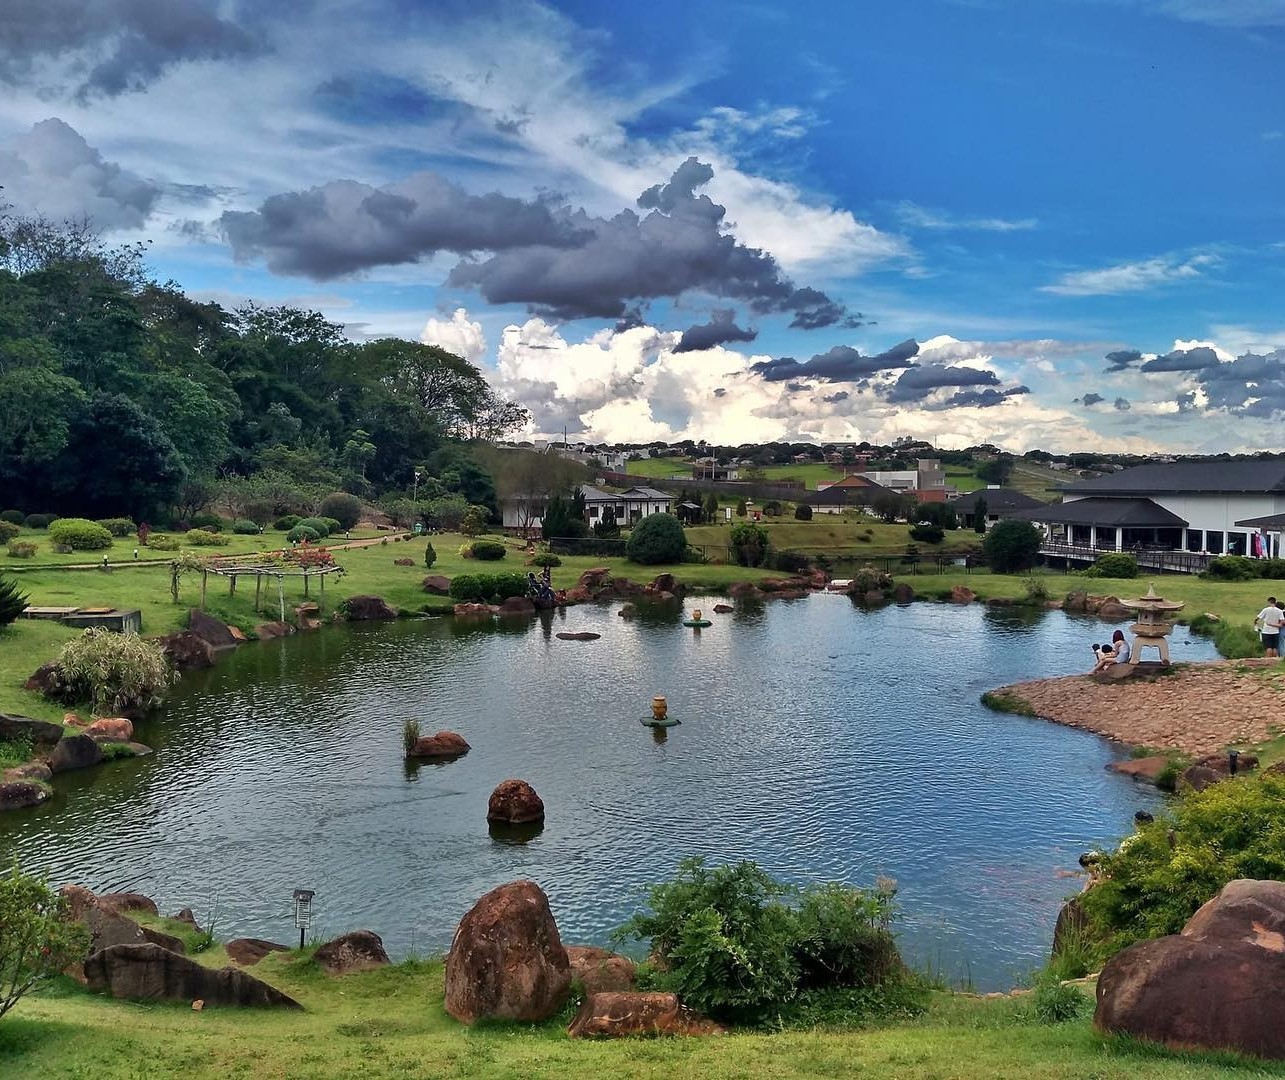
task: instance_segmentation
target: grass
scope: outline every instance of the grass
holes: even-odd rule
[[[981,697],[981,703],[990,709],[1001,712],[1029,717],[1037,716],[1034,708],[1021,696],[1011,691],[986,691]]]
[[[92,996],[68,980],[48,992],[24,999],[0,1025],[0,1074],[15,1079],[56,1076],[68,1080],[115,1080],[223,1077],[477,1077],[509,1078],[582,1076],[789,1080],[807,1077],[892,1076],[904,1080],[981,1076],[998,1080],[1084,1080],[1091,1077],[1226,1078],[1285,1074],[1280,1066],[1252,1063],[1229,1054],[1174,1053],[1095,1033],[1086,1017],[1054,1025],[1036,1024],[1029,998],[989,1000],[935,993],[926,1014],[915,1020],[845,1032],[812,1031],[777,1034],[732,1034],[723,1037],[592,1042],[566,1039],[566,1014],[543,1026],[459,1025],[442,1010],[443,968],[439,962],[417,960],[337,979],[323,974],[307,953],[274,953],[251,970],[305,1005],[304,1013],[209,1008],[197,1014],[185,1004],[131,1004]],[[227,961],[218,946],[196,957],[214,967]]]
[[[942,543],[936,545],[913,541],[909,537],[910,526],[903,524],[885,524],[863,514],[848,512],[842,515],[816,514],[811,521],[801,522],[790,516],[775,518],[766,517],[758,523],[768,530],[772,549],[822,554],[845,559],[859,560],[864,556],[884,554],[902,554],[908,544],[915,543],[923,556],[946,552],[963,552],[980,548],[982,537],[971,530],[950,530]],[[730,529],[746,519],[736,518],[732,523],[688,527],[686,533],[690,544],[709,546],[712,555],[721,553],[728,545]]]

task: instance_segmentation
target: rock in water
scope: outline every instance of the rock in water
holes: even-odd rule
[[[214,647],[202,637],[190,630],[173,632],[158,639],[161,648],[177,670],[194,670],[212,667],[215,662]]]
[[[493,790],[488,802],[487,821],[509,824],[520,824],[544,820],[545,815],[544,804],[530,784],[520,779],[510,779],[502,782]]]
[[[84,734],[63,737],[57,744],[47,762],[52,772],[57,773],[91,766],[101,763],[104,759],[103,751],[94,739]]]
[[[85,962],[85,975],[90,988],[117,998],[132,1000],[161,1000],[189,1002],[198,999],[208,1005],[302,1008],[297,1002],[269,985],[238,969],[231,967],[215,970],[153,944],[126,944],[112,946],[96,953]]]
[[[88,736],[100,742],[106,741],[115,742],[130,742],[133,737],[133,722],[123,717],[98,718],[83,730],[83,734]]]
[[[236,647],[238,643],[227,624],[215,617],[193,607],[189,612],[189,630],[216,650]]]
[[[676,995],[672,993],[605,992],[588,995],[568,1030],[570,1037],[685,1036],[721,1034],[726,1030],[707,1018],[681,1005]]]
[[[357,930],[341,936],[326,943],[318,948],[315,954],[316,962],[330,973],[337,975],[366,970],[390,964],[380,936],[369,930]]]
[[[443,730],[431,736],[425,736],[417,739],[408,756],[414,758],[453,758],[468,753],[471,747],[459,733]]]
[[[343,605],[347,618],[351,621],[391,620],[397,618],[397,611],[381,598],[373,595],[350,596]]]
[[[445,1011],[467,1025],[485,1017],[529,1023],[540,1022],[555,1014],[567,998],[572,980],[569,962],[544,892],[531,881],[517,881],[500,886],[484,895],[460,921],[447,959],[445,979]]]

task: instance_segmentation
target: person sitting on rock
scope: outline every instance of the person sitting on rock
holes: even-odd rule
[[[1100,673],[1105,671],[1116,664],[1129,662],[1131,654],[1130,647],[1125,638],[1123,631],[1117,629],[1113,634],[1112,644],[1095,651],[1098,658],[1092,673]]]

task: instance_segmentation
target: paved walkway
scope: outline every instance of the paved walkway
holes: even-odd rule
[[[1029,703],[1040,717],[1136,746],[1177,749],[1198,757],[1233,747],[1250,748],[1285,730],[1285,670],[1277,661],[1235,660],[1194,664],[1153,680],[1100,681],[1085,675],[1031,681],[1001,688]]]

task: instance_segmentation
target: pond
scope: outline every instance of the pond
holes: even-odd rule
[[[516,626],[472,625],[448,618],[353,626],[243,647],[209,671],[185,677],[166,713],[138,730],[156,755],[58,778],[58,797],[41,808],[0,816],[0,853],[63,882],[147,892],[168,912],[190,904],[221,938],[244,935],[291,941],[290,892],[314,888],[319,936],[365,926],[381,934],[394,954],[442,952],[461,916],[484,891],[507,880],[529,877],[546,888],[565,941],[600,943],[686,855],[756,860],[773,874],[797,883],[833,880],[869,886],[881,874],[898,881],[903,952],[920,966],[984,989],[1006,988],[1043,962],[1061,899],[1079,889],[1077,857],[1128,832],[1134,811],[1158,804],[1158,794],[1103,770],[1120,751],[1096,736],[980,707],[981,692],[1007,682],[1085,670],[1109,627],[1063,613],[921,603],[866,612],[838,594],[741,607],[700,632],[680,627],[678,611],[625,620],[613,606],[583,606]],[[547,803],[547,826],[526,844],[490,836],[484,814],[490,790],[509,776],[527,779]],[[461,731],[474,750],[452,764],[411,767],[402,762],[402,723]],[[662,741],[640,723],[654,694],[664,694],[681,723]],[[1212,646],[1176,630],[1183,659],[1212,658]],[[559,641],[562,629],[599,632],[597,642]]]

